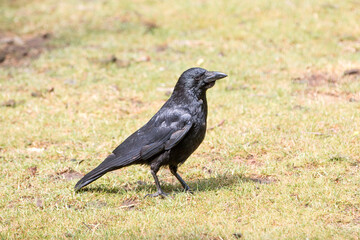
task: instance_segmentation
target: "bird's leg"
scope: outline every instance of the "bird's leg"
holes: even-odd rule
[[[192,193],[193,193],[189,186],[186,183],[177,172],[177,166],[169,166],[169,168],[171,172],[178,180],[181,184],[185,190],[186,191]]]
[[[155,181],[155,184],[157,188],[157,192],[153,194],[147,194],[145,197],[145,198],[149,196],[150,197],[155,197],[160,196],[165,197],[169,194],[164,193],[161,188],[160,185],[160,183],[156,174],[158,170],[158,168],[156,169],[151,169],[151,173]]]

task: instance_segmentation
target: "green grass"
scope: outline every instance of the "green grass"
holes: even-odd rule
[[[329,0],[257,1],[107,1],[1,0],[0,5],[0,32],[24,37],[51,32],[50,49],[28,63],[15,66],[0,66],[0,104],[11,99],[16,101],[16,107],[0,107],[0,208],[0,235],[3,239],[235,239],[233,233],[242,233],[242,239],[360,239],[360,76],[341,76],[345,70],[360,67],[360,32],[358,2]],[[149,119],[167,99],[166,90],[173,87],[179,75],[188,68],[199,65],[207,69],[225,72],[230,76],[208,91],[208,124],[211,128],[201,146],[178,171],[195,191],[194,195],[183,193],[180,185],[167,169],[161,170],[159,176],[165,191],[173,195],[167,199],[142,197],[156,190],[148,167],[134,166],[110,173],[89,186],[89,191],[74,194],[73,187],[77,179],[64,180],[66,169],[86,173],[100,163],[117,145]],[[121,64],[104,63],[113,55],[122,60]],[[36,90],[42,92],[42,97],[31,97]]]

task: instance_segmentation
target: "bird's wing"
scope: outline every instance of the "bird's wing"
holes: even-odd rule
[[[192,125],[190,122],[181,129],[176,131],[174,129],[168,128],[163,132],[164,136],[153,143],[146,145],[142,147],[140,153],[141,159],[146,160],[162,151],[167,150],[169,150],[178,144],[185,136],[192,126]]]
[[[168,109],[158,113],[145,125],[129,137],[112,152],[116,155],[116,160],[111,160],[118,165],[118,161],[132,162],[138,160],[147,160],[157,154],[165,150],[169,150],[178,144],[192,127],[191,116],[187,112],[179,110],[172,110]]]
[[[172,148],[178,144],[186,135],[188,131],[189,131],[192,126],[192,124],[190,123],[186,125],[181,129],[171,134],[170,138],[169,139],[165,144],[165,150],[168,150]]]

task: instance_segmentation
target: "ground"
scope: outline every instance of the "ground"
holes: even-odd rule
[[[360,239],[360,48],[359,1],[309,0],[206,1],[84,0],[34,0],[1,0],[0,5],[0,187],[0,235],[2,239],[281,239]],[[188,68],[197,66],[226,73],[230,76],[218,82],[208,93],[209,116],[207,137],[199,148],[178,171],[194,191],[193,195],[182,192],[181,186],[166,168],[158,172],[161,183],[171,196],[165,199],[143,197],[156,191],[149,169],[144,166],[134,166],[110,173],[89,186],[86,191],[75,193],[72,188],[81,176],[98,165],[117,145],[149,119],[167,99],[179,75]]]

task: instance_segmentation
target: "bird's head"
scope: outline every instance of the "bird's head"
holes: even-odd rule
[[[218,80],[227,77],[227,75],[223,73],[214,71],[208,71],[202,68],[191,68],[183,72],[178,81],[175,87],[175,92],[177,89],[181,90],[181,89],[186,91],[187,90],[194,91],[199,94],[207,92],[206,91],[206,90],[214,86],[217,79]]]

